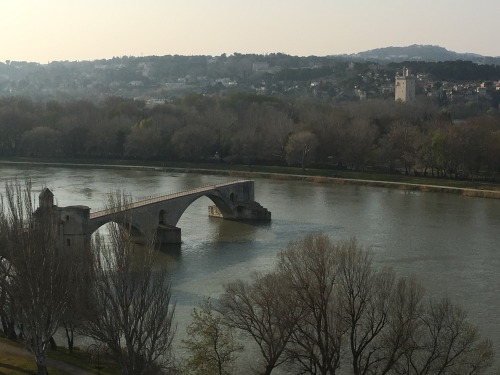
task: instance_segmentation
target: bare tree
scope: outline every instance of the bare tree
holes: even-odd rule
[[[280,256],[278,268],[290,281],[293,286],[291,291],[303,305],[307,312],[296,326],[288,349],[305,373],[334,374],[346,361],[350,361],[352,373],[356,375],[381,374],[480,374],[492,365],[491,343],[487,340],[481,340],[476,327],[467,322],[465,313],[448,301],[431,302],[426,309],[422,303],[424,289],[413,277],[398,277],[391,268],[378,270],[373,266],[371,254],[352,240],[333,244],[325,235],[310,235],[301,240],[290,243]]]
[[[309,235],[301,240],[289,243],[279,256],[278,270],[290,286],[289,292],[292,303],[300,306],[302,317],[299,323],[295,327],[289,352],[295,363],[307,373],[316,374],[334,374],[340,365],[342,344],[347,327],[341,317],[336,295],[336,287],[338,268],[338,250],[326,235]]]
[[[14,317],[15,305],[9,294],[9,276],[11,272],[11,264],[5,257],[7,254],[7,246],[9,227],[8,220],[6,216],[6,211],[4,210],[3,197],[1,197],[0,202],[0,319],[4,333],[10,340],[17,340],[17,335],[15,329],[15,322]]]
[[[354,375],[379,373],[384,374],[389,372],[412,343],[412,338],[417,325],[420,302],[423,295],[423,288],[413,279],[397,278],[393,270],[389,269],[377,270],[373,267],[370,253],[351,240],[347,242],[339,243],[339,302],[342,307],[342,314],[349,327],[349,342],[352,370]]]
[[[108,346],[120,365],[123,374],[132,375],[153,374],[160,369],[168,367],[171,363],[171,348],[175,328],[173,321],[175,306],[171,304],[171,285],[167,269],[163,268],[159,269],[154,268],[154,263],[157,252],[152,245],[141,248],[134,248],[122,209],[128,202],[124,195],[118,193],[109,195],[108,208],[115,212],[115,223],[110,226],[108,243],[101,235],[97,234],[92,244],[93,260],[93,268],[91,273],[93,281],[88,294],[86,321],[84,333]]]
[[[378,366],[380,374],[387,374],[392,372],[395,367],[399,364],[406,354],[414,348],[414,343],[413,339],[420,326],[420,321],[419,317],[422,311],[422,299],[424,294],[424,290],[420,283],[413,277],[399,277],[390,291],[388,315],[389,324],[382,332],[380,340],[382,351],[381,349],[377,357],[379,361]],[[384,273],[393,273],[391,268]]]
[[[293,296],[288,291],[288,281],[275,272],[264,275],[255,273],[250,283],[239,280],[225,286],[225,291],[220,298],[220,310],[229,326],[239,329],[251,336],[258,346],[264,361],[264,369],[260,372],[265,375],[269,375],[273,370],[288,359],[285,349],[300,317],[300,307],[292,301]]]
[[[12,264],[2,255],[0,255],[0,319],[3,331],[7,338],[11,340],[17,340],[18,336],[15,328],[15,313],[16,309],[15,300],[11,297],[9,287],[10,289],[10,275],[12,271]],[[6,231],[1,234],[6,234]]]
[[[2,290],[6,293],[15,321],[23,327],[23,333],[27,347],[35,355],[38,375],[47,374],[46,361],[46,352],[50,341],[60,324],[62,317],[70,304],[74,274],[77,264],[74,260],[78,258],[67,253],[65,249],[58,247],[57,217],[49,207],[40,207],[35,211],[31,196],[31,184],[28,180],[24,186],[17,183],[6,183],[7,212],[2,217],[2,230],[6,232],[3,236],[4,241],[3,250],[6,258],[0,263]]]
[[[218,313],[213,309],[211,301],[207,297],[198,308],[194,308],[192,312],[193,319],[187,328],[188,339],[183,340],[183,344],[190,354],[187,364],[188,372],[199,375],[228,375],[232,373],[232,368],[237,357],[237,352],[243,350],[243,346],[237,343],[233,333],[233,329],[223,323],[223,316]]]
[[[350,126],[345,126],[340,129],[339,134],[338,147],[341,161],[347,166],[353,169],[363,169],[369,161],[373,160],[373,155],[377,137],[378,137],[377,130],[374,124],[370,123],[368,119],[357,118],[351,121]]]
[[[319,142],[315,134],[310,131],[306,130],[302,130],[292,134],[288,138],[288,140],[285,148],[286,154],[286,159],[289,165],[300,164],[303,171],[306,166],[310,161],[314,160],[314,156],[316,152]]]
[[[227,285],[221,300],[222,311],[229,324],[250,334],[257,343],[266,362],[265,374],[269,374],[275,367],[286,361],[292,370],[300,374],[334,374],[342,370],[356,375],[411,374],[417,375],[440,374],[481,374],[491,366],[493,354],[489,340],[481,340],[476,327],[467,321],[465,313],[448,301],[432,302],[426,307],[423,303],[424,289],[414,277],[400,277],[390,268],[379,269],[374,268],[371,254],[354,240],[332,243],[326,235],[317,234],[292,242],[280,253],[276,270],[268,275],[255,274],[251,282],[238,281]]]
[[[84,323],[84,312],[86,308],[86,293],[88,292],[88,288],[92,283],[90,277],[90,270],[92,263],[91,259],[85,259],[85,262],[82,262],[75,275],[77,279],[76,285],[72,288],[71,301],[70,305],[62,317],[61,326],[64,330],[66,338],[68,351],[72,354],[74,350],[75,335],[81,328]]]
[[[286,112],[281,111],[274,107],[269,105],[262,105],[260,111],[262,118],[259,123],[266,123],[266,131],[262,131],[261,155],[262,159],[271,160],[275,160],[284,164],[286,161],[286,147],[288,140],[288,138],[293,131],[293,121]]]
[[[373,367],[376,360],[373,355],[379,345],[370,345],[381,332],[388,323],[389,296],[394,283],[394,276],[390,273],[377,275],[373,269],[370,255],[358,248],[355,242],[341,244],[342,249],[339,253],[339,295],[342,308],[342,315],[348,327],[349,343],[353,373],[356,375],[363,374]]]
[[[481,339],[477,328],[467,320],[467,314],[459,307],[453,304],[446,298],[439,301],[430,301],[420,317],[421,324],[414,337],[415,343],[413,350],[407,352],[398,370],[398,374],[424,375],[431,374],[482,374],[492,366],[493,358],[492,343],[488,340]]]

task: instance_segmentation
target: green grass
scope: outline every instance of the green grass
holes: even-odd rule
[[[36,374],[36,365],[34,360],[28,358],[20,357],[10,354],[4,353],[0,353],[0,375],[17,375]],[[68,373],[49,366],[48,371],[50,375],[72,375]]]
[[[48,355],[49,357],[72,365],[84,369],[88,371],[95,372],[97,368],[96,360],[92,361],[90,354],[83,350],[76,348],[72,354],[65,348],[59,347],[56,351],[49,350]],[[103,355],[99,359],[99,363],[101,368],[100,373],[103,375],[115,375],[120,374],[118,365],[109,357]]]
[[[34,358],[16,355],[16,354],[0,352],[0,375],[15,375],[36,374],[36,364]],[[52,375],[72,375],[65,372],[49,366],[47,371]],[[16,347],[23,348],[19,343],[8,340],[6,338],[0,337],[0,341]]]
[[[0,353],[0,375],[9,375],[32,374],[36,374],[36,364],[34,358],[27,357],[9,353]],[[48,357],[74,366],[88,371],[94,373],[97,371],[96,364],[91,361],[90,354],[85,351],[76,348],[72,354],[67,349],[59,346],[55,351],[49,349],[47,353]],[[120,374],[119,368],[110,357],[102,357],[100,360],[101,369],[99,374],[106,375],[116,375]],[[49,374],[54,375],[72,375],[65,372],[49,366]],[[0,341],[16,347],[24,348],[19,342],[14,342],[0,336]]]

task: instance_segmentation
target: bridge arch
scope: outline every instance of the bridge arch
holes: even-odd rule
[[[194,202],[201,198],[205,197],[211,200],[220,212],[223,218],[232,219],[236,217],[237,206],[233,205],[226,199],[215,192],[207,192],[191,196],[189,199],[183,200],[182,205],[177,206],[174,212],[170,212],[169,215],[170,220],[168,224],[176,226],[177,224],[184,213]]]
[[[136,225],[133,221],[129,220],[121,220],[117,217],[110,217],[106,220],[99,222],[99,226],[95,226],[89,234],[91,236],[98,232],[102,228],[107,225],[111,224],[115,224],[119,226],[123,229],[127,231],[133,238],[138,239],[137,242],[143,242],[148,234],[144,229]]]
[[[271,219],[271,213],[254,200],[254,181],[247,180],[243,181],[235,181],[206,186],[182,192],[170,194],[129,203],[120,208],[117,214],[116,209],[104,210],[90,213],[90,208],[85,206],[53,207],[58,210],[61,218],[71,217],[71,220],[63,220],[63,238],[82,238],[82,242],[99,228],[109,222],[114,222],[128,229],[135,234],[146,237],[155,233],[168,242],[180,243],[180,228],[175,227],[188,207],[194,202],[204,196],[210,199],[215,205],[208,208],[208,215],[225,219],[240,220],[262,220],[267,221]]]

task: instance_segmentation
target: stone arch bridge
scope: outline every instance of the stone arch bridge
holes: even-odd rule
[[[128,203],[116,209],[108,209],[92,212],[88,206],[75,206],[59,207],[53,204],[53,194],[46,188],[40,194],[40,209],[51,209],[58,216],[59,234],[59,241],[65,246],[86,246],[92,234],[102,226],[110,222],[116,222],[126,228],[130,229],[135,241],[140,242],[149,236],[154,235],[158,244],[175,243],[181,243],[181,229],[176,226],[184,211],[195,201],[204,195],[213,201],[214,205],[207,208],[209,216],[233,220],[251,220],[270,221],[271,213],[254,200],[254,180],[239,180],[204,186],[197,188]]]

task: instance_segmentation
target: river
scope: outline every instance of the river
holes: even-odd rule
[[[172,266],[173,299],[177,301],[176,318],[178,325],[178,336],[182,338],[193,306],[205,296],[216,297],[221,293],[224,283],[240,278],[247,278],[254,271],[266,271],[272,268],[278,251],[291,241],[312,232],[326,233],[335,241],[354,237],[364,246],[372,250],[376,266],[392,266],[400,275],[416,275],[426,288],[427,294],[437,298],[447,296],[466,309],[472,322],[479,326],[483,335],[493,340],[496,353],[500,357],[500,275],[500,200],[464,197],[459,195],[424,192],[412,192],[363,186],[334,185],[295,181],[255,179],[255,199],[272,212],[272,221],[268,223],[252,224],[227,221],[207,217],[207,206],[213,203],[206,197],[200,198],[187,209],[178,224],[182,231],[182,246],[162,255],[162,260]],[[15,165],[0,165],[0,192],[4,191],[4,180],[32,178],[35,192],[46,186],[52,190],[58,205],[86,205],[95,210],[103,206],[108,193],[121,189],[132,196],[134,200],[197,187],[204,184],[225,181],[226,177],[196,174],[172,173],[149,170],[94,169]]]

